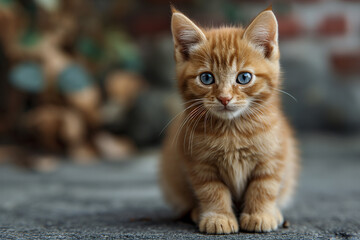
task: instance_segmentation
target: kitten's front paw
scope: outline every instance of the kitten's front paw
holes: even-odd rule
[[[205,233],[212,234],[227,234],[234,233],[238,232],[239,226],[238,228],[238,223],[234,215],[232,214],[230,215],[212,213],[208,213],[203,215],[200,221],[199,228],[200,231]]]
[[[240,217],[240,228],[247,231],[252,232],[267,232],[272,231],[277,229],[279,225],[283,223],[283,219],[282,215],[280,211],[276,209],[275,213],[274,214],[270,213],[260,213],[252,214],[242,213]]]

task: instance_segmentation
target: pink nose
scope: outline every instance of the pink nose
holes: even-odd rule
[[[217,97],[218,100],[225,106],[231,101],[232,97]]]

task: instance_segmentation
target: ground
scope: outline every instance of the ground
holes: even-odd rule
[[[135,158],[119,163],[103,162],[88,166],[80,166],[65,162],[54,173],[38,173],[20,169],[10,165],[0,165],[0,239],[241,239],[360,239],[360,137],[345,137],[322,135],[308,135],[301,137],[302,161],[302,174],[296,197],[293,206],[284,212],[284,216],[291,224],[289,228],[282,228],[275,232],[260,234],[245,233],[217,236],[200,234],[193,224],[175,221],[173,212],[164,204],[156,179],[158,151],[147,152]]]

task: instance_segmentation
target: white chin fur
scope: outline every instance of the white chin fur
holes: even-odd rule
[[[226,120],[230,120],[238,117],[243,113],[244,113],[246,108],[244,107],[242,107],[235,110],[229,111],[225,111],[211,110],[211,113],[218,117]]]

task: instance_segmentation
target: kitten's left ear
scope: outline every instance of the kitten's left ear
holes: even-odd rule
[[[172,15],[171,28],[175,45],[175,47],[186,59],[189,55],[192,49],[202,42],[206,41],[206,37],[202,30],[197,26],[188,18],[185,15],[178,11],[173,7],[171,7]]]
[[[278,24],[275,16],[270,7],[269,8],[260,13],[250,24],[246,29],[244,33],[243,38],[247,39],[256,46],[260,48],[263,53],[265,58],[271,58],[278,55]]]

